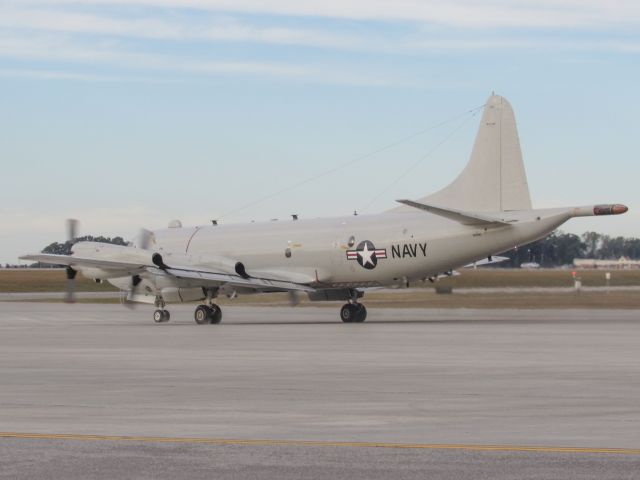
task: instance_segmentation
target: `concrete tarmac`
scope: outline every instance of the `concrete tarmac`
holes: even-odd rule
[[[0,478],[176,478],[390,478],[638,478],[640,465],[640,311],[372,309],[365,324],[341,324],[337,309],[226,307],[222,325],[198,326],[192,320],[193,306],[173,306],[171,323],[154,325],[149,307],[130,311],[118,305],[4,303],[0,305],[0,433]],[[83,437],[132,435],[133,439]]]

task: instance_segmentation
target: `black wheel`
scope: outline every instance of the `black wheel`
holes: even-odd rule
[[[353,321],[360,323],[365,321],[366,320],[367,312],[366,307],[362,304],[357,304],[356,309],[355,320]]]
[[[341,309],[340,314],[341,320],[346,323],[351,323],[355,321],[356,317],[356,306],[352,304],[345,304]]]
[[[163,318],[162,322],[169,322],[170,318],[170,312],[167,310],[162,310],[163,314]]]
[[[211,314],[211,310],[208,306],[204,305],[200,305],[195,309],[194,316],[195,322],[200,325],[205,324],[210,324],[212,316]]]
[[[217,305],[216,304],[212,304],[210,308],[210,323],[214,324],[218,324],[221,322],[222,318],[222,312],[221,308]]]
[[[155,323],[162,323],[164,320],[164,312],[166,311],[162,310],[159,309],[154,311],[153,318]]]

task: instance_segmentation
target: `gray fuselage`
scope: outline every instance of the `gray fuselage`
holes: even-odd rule
[[[570,217],[567,209],[552,209],[521,212],[500,212],[501,217],[511,222],[509,226],[486,228],[473,227],[423,212],[388,213],[320,219],[310,219],[167,229],[154,231],[154,250],[162,253],[167,263],[171,264],[171,254],[189,255],[192,263],[206,266],[206,256],[219,256],[243,262],[249,274],[262,271],[280,271],[310,279],[309,283],[321,284],[333,287],[391,285],[431,277],[493,254],[530,242],[548,234]],[[373,254],[362,252],[365,242],[369,251],[376,249]]]

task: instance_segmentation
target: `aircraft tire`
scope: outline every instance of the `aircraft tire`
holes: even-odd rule
[[[195,309],[194,316],[195,322],[200,325],[206,324],[210,324],[213,315],[211,309],[206,305],[200,305]]]
[[[213,324],[218,324],[221,322],[222,318],[222,312],[221,308],[217,305],[216,304],[212,304],[209,308],[210,312],[210,323]]]
[[[354,322],[356,322],[361,323],[365,321],[367,316],[367,312],[366,307],[362,304],[359,303],[355,306],[357,307]]]
[[[347,303],[341,308],[340,315],[341,320],[345,323],[352,323],[356,321],[357,306],[352,304]]]
[[[170,318],[170,313],[166,310],[165,310],[158,309],[154,311],[153,318],[155,323],[161,323],[168,322]]]

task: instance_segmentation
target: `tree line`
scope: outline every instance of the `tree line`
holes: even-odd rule
[[[623,256],[633,260],[640,259],[640,238],[613,237],[595,232],[586,232],[580,236],[560,231],[556,231],[544,239],[517,248],[501,254],[510,258],[510,262],[506,261],[498,265],[504,267],[508,266],[519,267],[522,263],[533,262],[537,263],[544,267],[553,267],[571,264],[575,258],[605,259],[610,260],[617,259]]]
[[[99,236],[95,237],[88,234],[87,236],[79,237],[73,240],[69,240],[62,243],[54,242],[45,247],[42,251],[42,253],[51,254],[70,255],[73,244],[83,241],[88,241],[113,244],[118,245],[125,245],[129,244],[120,236],[110,237]]]

